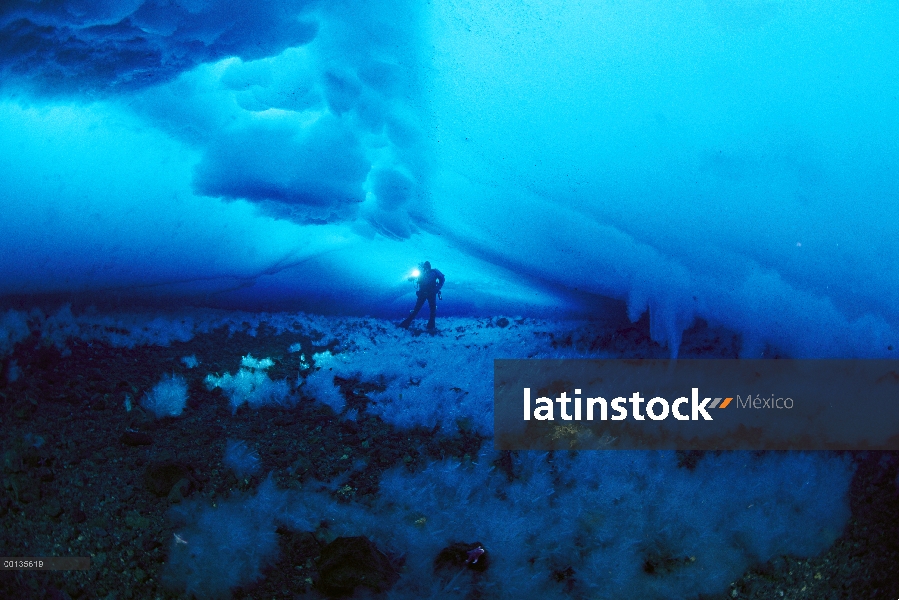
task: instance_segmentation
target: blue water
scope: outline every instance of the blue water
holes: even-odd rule
[[[160,541],[165,554],[149,577],[165,579],[168,591],[227,596],[276,560],[274,528],[315,529],[328,512],[383,545],[405,543],[394,555],[416,555],[406,571],[424,579],[439,548],[468,536],[508,548],[484,593],[516,598],[529,576],[531,593],[620,597],[630,588],[660,599],[722,592],[748,568],[783,553],[814,555],[827,549],[847,523],[853,467],[845,456],[714,458],[746,469],[745,479],[715,478],[711,465],[686,474],[671,455],[635,456],[632,467],[586,466],[577,458],[520,457],[535,476],[505,483],[491,474],[489,383],[493,358],[541,355],[893,358],[899,350],[899,178],[899,6],[890,2],[794,2],[758,0],[469,2],[238,0],[169,4],[148,0],[58,3],[15,0],[0,7],[0,362],[6,415],[33,415],[44,391],[71,383],[76,404],[114,406],[118,416],[101,426],[116,441],[126,405],[170,420],[184,441],[196,427],[196,394],[215,393],[233,419],[262,408],[293,414],[304,392],[339,428],[356,419],[377,419],[393,432],[438,427],[433,436],[480,435],[476,451],[422,462],[389,480],[434,490],[464,471],[460,491],[482,484],[492,495],[459,499],[459,515],[436,499],[419,498],[438,521],[482,513],[486,525],[456,539],[444,530],[402,529],[424,516],[374,493],[365,506],[337,505],[309,489],[291,490],[265,479],[266,441],[222,430],[206,458],[221,462],[226,442],[242,451],[226,459],[249,483],[215,514],[195,496],[183,526],[214,556],[218,529],[259,537],[260,553],[223,580],[217,571],[194,572],[184,546]],[[437,339],[392,330],[417,299],[408,275],[424,259],[446,274]],[[668,493],[697,502],[697,488],[727,504],[725,485],[735,485],[747,505],[768,494],[780,499],[756,520],[719,516],[696,521],[673,510]],[[322,347],[290,350],[286,339],[266,348],[234,342],[229,355],[203,345],[221,327],[240,334],[243,320],[320,340]],[[119,374],[121,348],[142,352],[147,371],[114,382],[101,371],[76,372],[92,357]],[[347,378],[364,375],[371,406],[353,406],[334,379],[303,370],[319,363]],[[27,458],[41,429],[31,417],[9,417],[5,442]],[[591,509],[578,504],[591,495],[580,483],[615,468],[634,471]],[[601,346],[553,344],[576,328],[568,319],[588,320],[607,336]],[[240,358],[254,356],[296,362],[296,373],[243,368]],[[700,552],[670,540],[721,551],[715,570],[688,569]],[[395,594],[446,594],[458,579],[424,590],[404,576]],[[593,576],[553,589],[543,576],[570,568]],[[551,542],[534,522],[578,514]],[[304,312],[302,328],[263,311]],[[524,501],[527,494],[556,498],[540,510]],[[647,550],[649,532],[663,531],[662,551]],[[645,562],[671,570],[670,578],[646,576]],[[282,504],[246,521],[263,498]],[[18,491],[28,478],[14,469],[6,489]],[[610,515],[622,502],[637,512],[626,518]],[[176,344],[186,344],[183,356],[158,357]],[[353,328],[332,319],[373,317]],[[3,510],[28,515],[19,497]],[[617,564],[617,576],[599,575],[600,564]],[[808,488],[790,486],[799,473],[807,473]],[[176,522],[156,505],[157,524]],[[520,531],[518,550],[501,532]],[[816,540],[790,537],[804,526]],[[572,481],[547,476],[571,468]],[[692,529],[664,530],[672,519]],[[344,485],[332,472],[323,485]],[[494,326],[499,315],[515,326]]]

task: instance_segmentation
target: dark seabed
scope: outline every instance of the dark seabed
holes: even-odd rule
[[[554,322],[531,319],[443,319],[436,335],[375,319],[201,311],[179,314],[73,314],[7,312],[10,352],[4,358],[0,402],[3,448],[2,544],[5,556],[91,556],[91,570],[64,572],[3,572],[0,585],[5,598],[158,598],[195,597],[274,598],[354,596],[380,598],[892,598],[899,593],[897,454],[869,453],[786,455],[599,451],[536,453],[492,451],[490,363],[494,357],[659,357],[667,352],[649,339],[647,323]],[[700,324],[685,332],[682,357],[733,357],[739,342],[736,335]],[[158,418],[145,406],[154,392],[161,403],[181,377],[187,390],[182,414]],[[486,551],[476,563],[468,553],[480,546]]]

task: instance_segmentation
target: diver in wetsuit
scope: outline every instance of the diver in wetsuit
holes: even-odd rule
[[[399,327],[407,328],[423,306],[426,300],[429,305],[430,315],[427,327],[429,331],[435,329],[436,305],[438,297],[442,299],[440,291],[445,281],[444,275],[438,269],[432,269],[430,262],[426,261],[420,267],[420,272],[418,276],[415,280],[418,286],[417,295],[417,301],[414,307],[410,312],[407,318],[399,324]]]

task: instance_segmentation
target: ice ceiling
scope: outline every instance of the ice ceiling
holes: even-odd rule
[[[649,310],[654,338],[674,346],[696,317],[740,331],[747,356],[771,343],[802,356],[893,356],[899,335],[899,5],[884,1],[634,0],[476,2],[472,0],[302,2],[291,0],[44,2],[15,0],[0,7],[0,295],[10,298],[71,298],[399,315],[411,304],[410,268],[426,258],[448,275],[443,311],[459,314],[591,314],[600,296],[624,300],[633,319]]]

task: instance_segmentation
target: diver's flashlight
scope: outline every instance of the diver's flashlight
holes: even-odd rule
[[[410,275],[410,277],[416,278],[420,276],[420,272],[419,269],[413,269]]]

